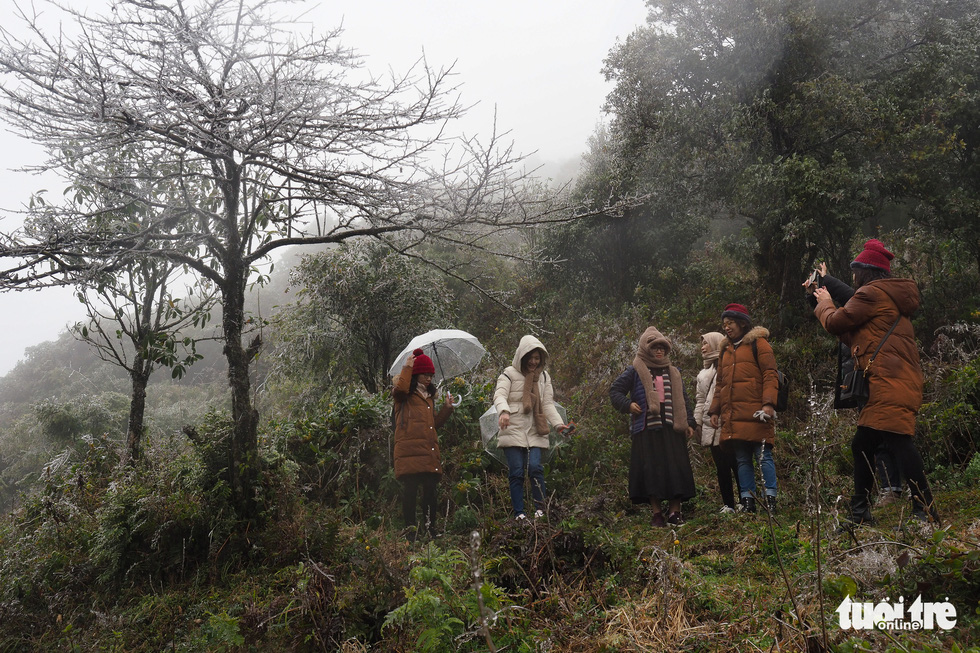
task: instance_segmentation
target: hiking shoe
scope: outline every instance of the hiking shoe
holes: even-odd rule
[[[720,514],[735,514],[737,510],[733,507],[727,505],[723,505],[720,511],[719,510]]]
[[[652,521],[652,526],[659,528],[666,528],[666,522],[662,512],[658,512],[653,514]]]
[[[516,521],[526,521],[527,517],[525,513],[519,513],[515,518]]]
[[[685,521],[682,515],[678,510],[669,514],[667,518],[667,522],[673,525],[684,525]]]
[[[537,519],[544,518],[545,514],[543,510],[537,509],[534,514],[534,518]]]
[[[914,521],[922,523],[932,523],[938,526],[941,526],[941,519],[935,507],[930,506],[927,512],[922,506],[915,505],[913,509],[910,521]]]

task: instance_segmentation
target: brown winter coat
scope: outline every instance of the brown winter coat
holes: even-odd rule
[[[736,347],[727,338],[721,349],[714,395],[708,414],[720,416],[720,441],[737,440],[775,444],[775,426],[773,420],[761,421],[752,415],[767,405],[776,406],[778,387],[777,367],[773,351],[768,341],[769,331],[762,327],[754,327],[747,332]],[[752,346],[754,340],[758,353],[758,363]]]
[[[446,422],[453,409],[450,405],[444,405],[436,414],[434,397],[424,398],[416,392],[409,393],[412,379],[412,367],[405,366],[395,381],[393,390],[395,427],[394,436],[394,466],[396,478],[400,478],[404,475],[422,473],[442,473],[441,459],[436,430]]]
[[[907,279],[888,278],[874,281],[859,288],[843,307],[837,308],[829,297],[817,303],[815,314],[825,329],[848,346],[860,369],[867,369],[869,361],[885,335],[898,318],[902,316],[868,371],[870,398],[859,416],[859,425],[879,430],[908,435],[914,434],[916,414],[922,403],[923,381],[918,350],[910,317],[918,309],[920,298],[916,283]]]

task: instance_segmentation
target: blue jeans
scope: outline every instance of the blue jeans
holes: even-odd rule
[[[524,498],[525,468],[531,480],[532,496],[537,507],[543,510],[545,505],[544,499],[546,494],[543,466],[541,462],[542,449],[537,447],[526,448],[520,447],[503,447],[502,449],[507,459],[509,471],[509,487],[513,510],[515,515],[524,514]]]
[[[777,481],[774,460],[772,454],[772,445],[738,440],[730,440],[731,444],[734,450],[737,466],[737,471],[740,494],[742,498],[754,496],[756,492],[756,485],[753,459],[758,460],[765,486],[765,495],[777,497]]]

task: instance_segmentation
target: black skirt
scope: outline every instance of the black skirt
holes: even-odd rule
[[[687,500],[695,497],[695,483],[689,458],[685,435],[670,429],[657,428],[652,430],[648,429],[632,436],[631,456],[629,475],[629,495],[633,503],[649,503],[653,496],[663,500]]]

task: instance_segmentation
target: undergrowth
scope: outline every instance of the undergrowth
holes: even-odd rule
[[[916,651],[963,650],[980,635],[980,505],[972,478],[980,462],[936,468],[937,493],[947,524],[940,530],[907,526],[908,506],[894,505],[876,511],[882,526],[838,534],[840,497],[848,488],[845,440],[854,420],[824,411],[815,395],[811,428],[797,428],[781,445],[776,459],[783,489],[776,515],[720,515],[711,460],[693,448],[698,496],[685,506],[690,522],[677,529],[652,529],[648,512],[625,499],[624,425],[601,409],[582,421],[579,433],[547,470],[554,490],[547,518],[526,525],[509,518],[505,471],[477,447],[467,417],[448,428],[439,538],[413,544],[404,539],[397,516],[397,485],[378,476],[369,488],[354,477],[352,469],[384,458],[385,425],[380,403],[365,419],[362,400],[348,401],[350,419],[362,420],[356,429],[338,412],[325,427],[304,421],[271,425],[266,434],[266,525],[251,533],[228,519],[220,481],[194,446],[155,443],[147,465],[137,471],[120,471],[107,442],[93,441],[79,462],[51,475],[43,490],[0,524],[0,651],[38,650],[179,651],[540,651],[759,650]],[[898,595],[950,601],[958,608],[954,631],[856,633],[840,629],[834,610],[846,596],[876,603]],[[317,456],[318,437],[353,444],[335,457]],[[325,494],[324,477],[348,479],[342,491]]]
[[[262,481],[257,491],[261,518],[241,523],[228,503],[227,416],[215,411],[181,435],[147,437],[145,464],[134,468],[120,465],[118,444],[103,436],[76,441],[50,462],[38,484],[0,522],[0,651],[343,651],[512,651],[570,653],[641,651],[970,651],[980,637],[980,462],[978,340],[975,325],[954,325],[937,334],[923,355],[927,392],[917,437],[944,521],[941,529],[910,524],[907,501],[875,509],[879,526],[840,530],[852,487],[850,449],[856,414],[829,409],[833,341],[811,325],[772,338],[780,365],[793,379],[790,409],[779,417],[776,461],[780,490],[777,514],[723,515],[710,454],[691,444],[697,495],[683,507],[689,522],[680,528],[653,529],[648,509],[631,505],[626,495],[629,443],[626,419],[607,402],[608,383],[631,361],[638,335],[651,319],[677,343],[673,360],[690,380],[701,366],[695,344],[700,333],[717,328],[717,292],[698,294],[687,288],[676,296],[681,307],[624,306],[615,316],[584,313],[549,337],[558,396],[579,429],[548,465],[548,517],[522,524],[511,517],[506,470],[481,447],[478,420],[489,404],[495,371],[484,370],[448,386],[464,402],[440,433],[443,463],[437,538],[409,543],[400,518],[399,485],[393,474],[389,397],[340,388],[266,422],[261,429]],[[958,610],[955,629],[892,632],[842,630],[835,610],[846,597],[871,603],[921,596],[925,601],[950,601]],[[754,314],[777,310],[761,303]]]

